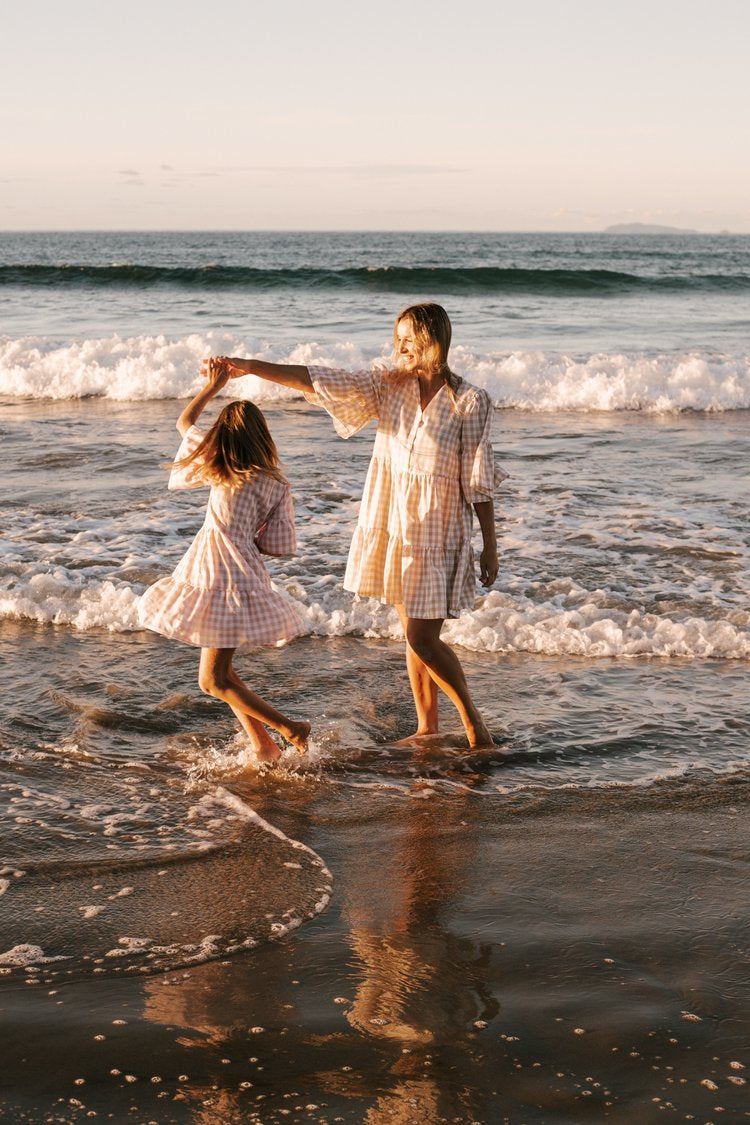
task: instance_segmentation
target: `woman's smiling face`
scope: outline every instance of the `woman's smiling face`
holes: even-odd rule
[[[414,372],[419,367],[419,348],[415,336],[414,327],[410,318],[406,317],[399,321],[396,327],[396,345],[398,357],[398,365],[400,369],[409,372]]]

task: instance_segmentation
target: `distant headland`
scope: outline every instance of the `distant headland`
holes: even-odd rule
[[[696,230],[688,228],[679,228],[666,225],[650,224],[635,222],[631,223],[616,224],[605,228],[604,233],[613,234],[672,234],[695,235],[702,233]]]

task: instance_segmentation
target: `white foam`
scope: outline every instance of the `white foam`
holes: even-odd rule
[[[59,568],[53,572],[37,574],[15,583],[12,589],[0,596],[0,617],[25,619],[47,624],[64,624],[83,631],[96,628],[103,628],[119,632],[139,628],[136,608],[139,592],[124,584],[116,584],[109,580],[82,587],[79,582],[72,579],[70,573]]]
[[[80,906],[79,909],[82,913],[83,919],[88,920],[92,919],[98,915],[106,909],[106,907],[102,905],[89,905],[87,906]]]
[[[718,411],[750,408],[750,357],[747,353],[681,352],[651,356],[616,353],[577,357],[539,351],[475,353],[458,346],[452,352],[453,367],[469,381],[486,389],[497,406],[529,410],[678,412],[683,410]],[[349,342],[324,345],[308,341],[288,350],[274,347],[262,340],[215,332],[172,340],[164,336],[113,337],[67,342],[31,337],[16,339],[0,336],[0,394],[59,399],[95,396],[124,401],[188,397],[198,390],[200,361],[209,354],[251,355],[276,362],[329,365],[349,369],[368,368],[387,359],[387,353],[366,352]],[[223,394],[261,401],[283,400],[300,395],[251,376],[233,381]]]
[[[445,623],[444,637],[448,642],[474,651],[505,653],[519,652],[578,656],[587,658],[643,656],[738,659],[750,659],[750,613],[735,610],[714,619],[687,612],[669,615],[646,612],[634,602],[614,607],[602,591],[588,591],[574,584],[564,593],[541,601],[514,590],[494,590],[479,600],[475,609]],[[53,594],[47,584],[31,582],[17,587],[0,598],[0,616],[26,618],[39,622],[70,625],[78,630],[105,628],[115,633],[139,629],[135,608],[140,590],[107,581],[83,588],[58,585]],[[324,602],[309,600],[305,590],[297,585],[293,600],[311,635],[330,637],[355,636],[402,641],[403,633],[394,609],[373,600],[353,598],[340,587],[331,590]]]
[[[31,944],[18,944],[0,955],[0,965],[19,967],[28,967],[33,965],[50,963],[68,959],[62,956],[47,957],[41,947]]]
[[[646,612],[636,606],[615,609],[601,591],[588,591],[572,583],[567,591],[548,600],[536,601],[522,593],[492,591],[479,601],[475,609],[446,622],[443,637],[450,643],[478,652],[522,652],[589,657],[677,656],[699,658],[750,659],[750,613],[734,612],[729,619],[712,620],[686,614],[680,619]],[[367,637],[401,640],[403,635],[395,610],[374,601],[354,599],[336,608],[325,609],[318,603],[300,606],[314,634],[327,636],[359,635]]]
[[[483,600],[479,608],[447,623],[444,635],[446,640],[475,651],[492,652],[529,652],[550,655],[572,655],[592,658],[645,656],[741,659],[750,659],[750,614],[745,614],[744,628],[723,620],[708,620],[692,616],[681,620],[645,612],[638,608],[618,609],[600,604],[604,600],[574,586],[569,592],[549,601],[534,603],[525,597],[492,591]]]
[[[535,351],[481,356],[457,347],[453,354],[453,366],[471,382],[487,390],[496,406],[537,411],[644,411],[652,413],[685,411],[722,411],[750,408],[750,354],[704,354],[692,352],[651,357],[620,354],[597,354],[584,359]]]
[[[301,345],[289,351],[279,352],[261,341],[220,333],[211,333],[204,335],[195,334],[173,341],[164,336],[140,336],[124,339],[119,336],[62,343],[44,338],[30,337],[15,339],[0,336],[0,394],[37,398],[65,399],[98,396],[113,400],[126,401],[190,397],[201,387],[200,368],[203,359],[211,354],[249,355],[273,361],[304,364],[327,363],[341,367],[361,367],[367,363],[357,348],[345,343],[323,350],[316,344]],[[300,397],[296,393],[254,377],[242,377],[231,382],[223,394],[229,397],[244,397],[259,401],[272,401]]]

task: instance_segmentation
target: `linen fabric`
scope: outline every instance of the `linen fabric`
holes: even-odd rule
[[[296,549],[293,504],[289,484],[261,472],[238,488],[212,484],[204,524],[173,573],[149,587],[138,602],[140,624],[159,633],[193,645],[209,648],[232,648],[286,641],[304,631],[304,625],[289,599],[273,588],[260,554],[293,555]],[[208,486],[196,473],[195,463],[183,468],[173,469],[167,486],[172,490]],[[185,434],[175,460],[179,460],[193,452],[205,435],[194,425]]]
[[[344,372],[316,366],[308,368],[314,389],[305,396],[327,410],[339,435],[348,438],[374,419],[378,428],[344,580],[345,588],[359,595],[404,605],[408,617],[424,619],[455,617],[475,603],[474,557],[471,544],[473,504],[492,499],[495,487],[507,474],[495,469],[491,440],[492,404],[486,392],[461,381],[455,407],[445,384],[422,411],[418,377],[390,372]]]

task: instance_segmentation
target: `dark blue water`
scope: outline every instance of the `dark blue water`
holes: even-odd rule
[[[379,347],[398,306],[419,299],[434,299],[449,306],[458,342],[481,350],[554,349],[580,355],[619,351],[654,354],[674,349],[734,352],[745,347],[746,308],[750,277],[750,236],[662,235],[332,232],[16,232],[0,234],[0,297],[4,303],[2,330],[8,336],[30,335],[60,339],[165,333],[171,337],[214,330],[248,330],[282,343],[344,338],[371,351]]]

